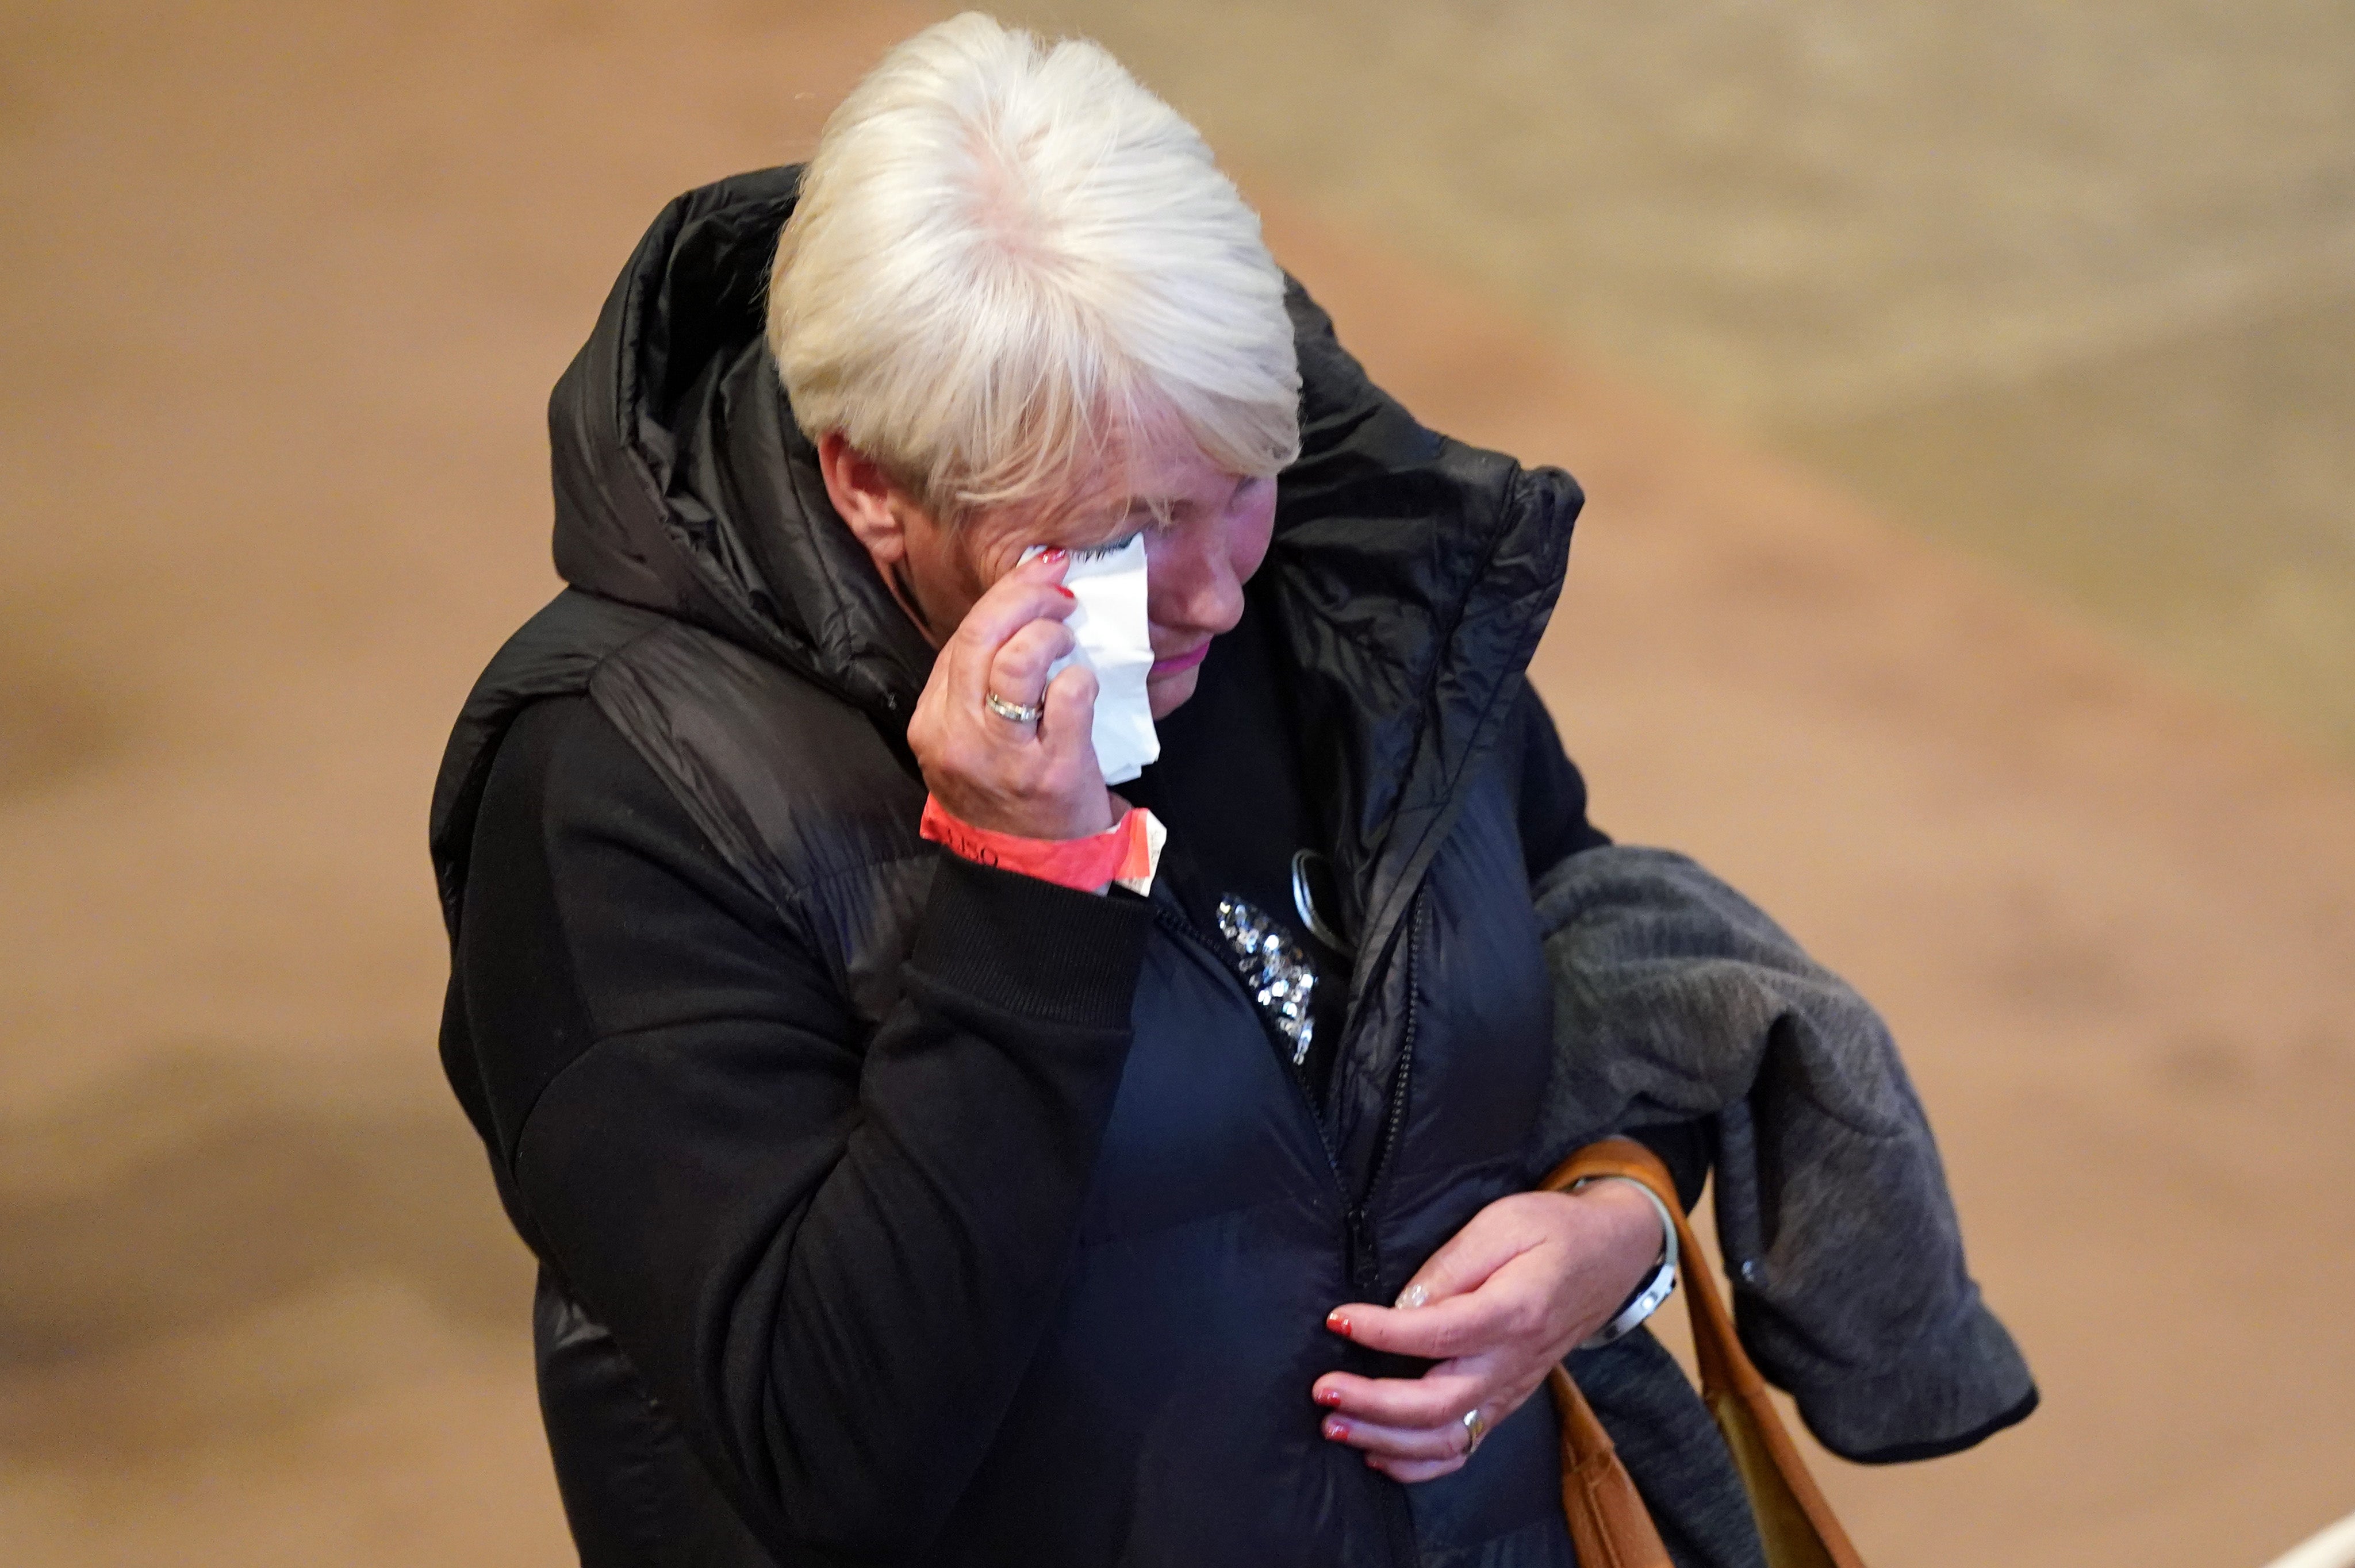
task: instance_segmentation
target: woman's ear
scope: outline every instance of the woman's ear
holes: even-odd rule
[[[835,510],[872,556],[888,579],[890,567],[903,559],[908,549],[903,509],[909,504],[905,494],[884,471],[881,465],[852,447],[839,430],[823,433],[816,444],[821,471]]]

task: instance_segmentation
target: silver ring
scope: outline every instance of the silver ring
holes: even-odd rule
[[[1465,1414],[1461,1422],[1467,1435],[1467,1446],[1465,1451],[1465,1457],[1468,1458],[1475,1453],[1488,1431],[1487,1425],[1479,1409],[1476,1407]]]
[[[1028,706],[1008,702],[993,692],[985,692],[985,704],[991,712],[1005,719],[1020,724],[1036,724],[1043,715],[1043,704]]]

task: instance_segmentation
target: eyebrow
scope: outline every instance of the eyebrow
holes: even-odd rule
[[[1197,509],[1199,503],[1190,497],[1176,497],[1157,498],[1136,496],[1130,500],[1124,516],[1134,517]]]
[[[1199,508],[1200,503],[1190,497],[1163,498],[1159,506],[1156,506],[1154,497],[1132,496],[1123,515],[1123,521],[1143,517],[1150,517]],[[1230,500],[1253,481],[1252,475],[1238,475],[1229,495]]]

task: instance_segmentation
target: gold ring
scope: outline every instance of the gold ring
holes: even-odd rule
[[[1468,1458],[1476,1452],[1487,1432],[1487,1423],[1477,1406],[1465,1414],[1461,1423],[1467,1434],[1467,1445],[1464,1456]]]

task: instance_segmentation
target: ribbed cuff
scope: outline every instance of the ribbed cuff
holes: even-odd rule
[[[1149,905],[1138,899],[1082,892],[943,853],[910,962],[938,984],[1007,1011],[1082,1028],[1120,1029],[1127,1027],[1146,943],[1153,924]]]
[[[1877,1371],[1774,1353],[1754,1330],[1753,1320],[1737,1314],[1744,1343],[1767,1376],[1790,1392],[1808,1429],[1830,1452],[1858,1464],[1886,1464],[1935,1457],[1965,1449],[2029,1415],[2037,1405],[2037,1390],[2029,1368],[2008,1331],[1977,1297],[1975,1286],[1957,1320],[1909,1347]]]
[[[1841,1457],[1860,1465],[1886,1465],[1914,1462],[1945,1457],[1970,1448],[1996,1434],[2025,1420],[2040,1405],[2040,1393],[2032,1387],[2020,1402],[1979,1426],[1958,1436],[1937,1440],[1901,1444],[1872,1451],[1841,1454]]]

